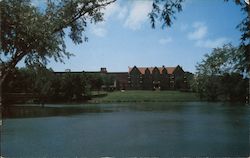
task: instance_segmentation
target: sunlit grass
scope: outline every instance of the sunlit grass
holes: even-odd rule
[[[123,91],[125,92],[117,91],[108,93],[108,94],[106,97],[93,99],[92,102],[161,102],[180,101],[199,101],[199,99],[195,94],[195,93],[182,92],[176,91],[150,91],[137,90],[133,91]]]

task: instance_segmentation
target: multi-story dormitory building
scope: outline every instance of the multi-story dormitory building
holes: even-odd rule
[[[114,81],[112,85],[109,86],[113,88],[113,89],[120,90],[124,89],[125,90],[165,90],[184,89],[188,89],[187,76],[188,75],[192,74],[188,72],[184,72],[182,68],[179,65],[175,67],[164,67],[166,66],[158,67],[129,67],[129,68],[128,72],[108,72],[106,68],[101,68],[101,70],[99,71],[92,71],[72,72],[69,73],[76,73],[95,74],[99,74],[104,76],[108,76],[112,77]],[[68,73],[70,72],[68,71],[66,72],[55,72],[58,73]]]
[[[179,89],[183,89],[187,88],[187,79],[185,73],[182,68],[179,65],[175,67],[164,67],[166,66],[158,67],[137,67],[135,66],[131,68],[129,68],[128,77],[129,88],[131,89],[140,90],[138,89],[147,90],[160,90]]]

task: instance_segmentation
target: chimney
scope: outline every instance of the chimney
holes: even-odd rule
[[[103,67],[100,69],[101,74],[102,73],[107,73],[107,69]]]

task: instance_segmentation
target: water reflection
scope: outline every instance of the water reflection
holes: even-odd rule
[[[232,117],[237,117],[237,114],[244,114],[248,113],[247,109],[245,104],[240,104],[234,105],[222,103],[193,102],[158,102],[160,103],[154,102],[150,103],[132,103],[126,104],[128,103],[120,104],[47,104],[43,106],[37,104],[8,106],[3,109],[3,118],[21,118],[38,117],[59,116],[63,116],[74,115],[84,113],[94,113],[117,112],[135,111],[154,112],[165,112],[180,113],[178,114],[185,113],[202,113],[207,115],[215,113],[219,113],[224,115],[228,115],[232,114]]]
[[[99,107],[95,106],[81,107],[75,107],[65,106],[67,107],[59,106],[54,107],[50,106],[42,106],[36,105],[34,106],[9,106],[4,108],[3,111],[3,118],[20,118],[39,117],[59,116],[77,115],[75,114],[86,113],[95,113],[108,112],[112,112],[112,110]]]
[[[6,157],[110,157],[199,157],[203,156],[214,157],[244,157],[249,156],[250,149],[249,140],[249,132],[250,110],[249,106],[232,106],[220,103],[191,102],[185,103],[171,103],[147,103],[125,104],[95,104],[73,105],[46,105],[45,107],[31,106],[8,107],[4,111],[4,120],[1,140],[2,154]],[[55,117],[46,117],[48,116],[57,116]]]

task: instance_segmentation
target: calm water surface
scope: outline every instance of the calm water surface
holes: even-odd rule
[[[22,106],[5,109],[4,114],[3,128],[1,134],[1,151],[3,156],[8,157],[113,157],[165,157],[202,156],[217,157],[249,156],[250,149],[249,140],[250,114],[250,107],[245,105],[232,105],[220,103],[201,103],[197,102],[181,103],[171,103],[166,103],[110,104],[76,105],[46,105],[46,107]]]

